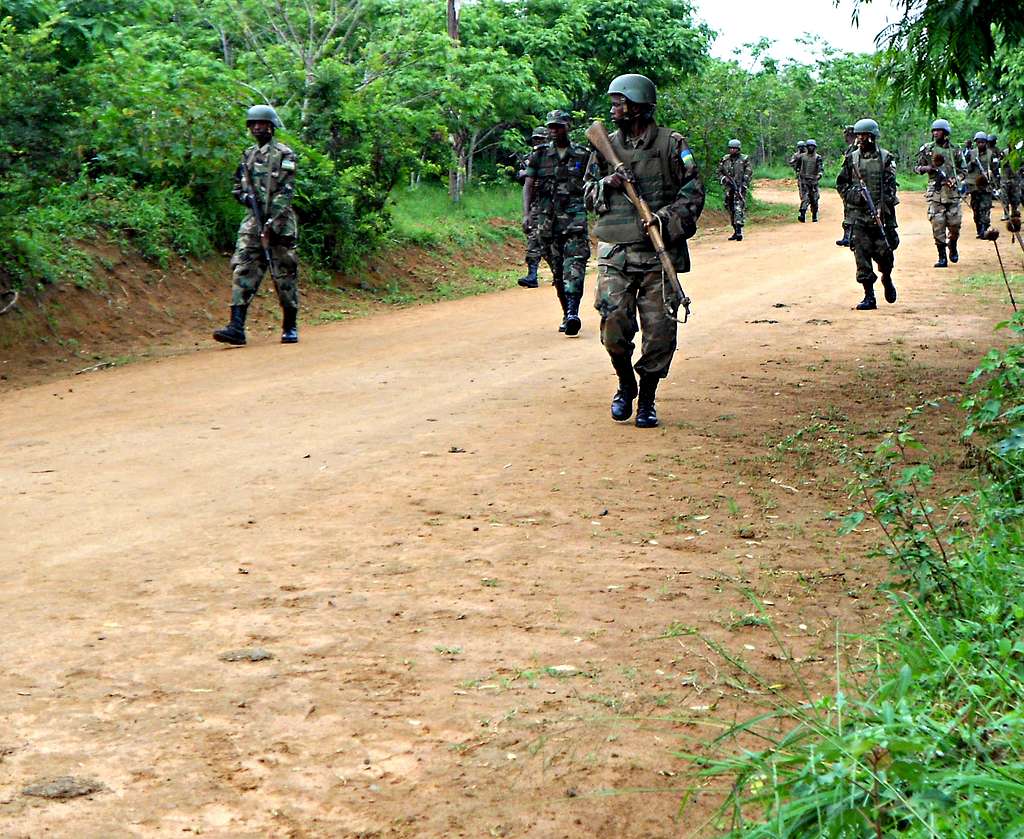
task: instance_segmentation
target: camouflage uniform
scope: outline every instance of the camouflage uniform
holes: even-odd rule
[[[933,141],[922,145],[919,150],[917,163],[919,167],[932,166],[935,154],[941,154],[945,159],[940,172],[931,172],[925,195],[928,206],[928,215],[936,245],[955,244],[959,237],[962,223],[961,200],[959,185],[963,180],[965,169],[963,155],[960,148],[950,143],[947,138],[944,144]]]
[[[295,187],[296,157],[292,149],[272,139],[262,147],[254,145],[245,150],[236,172],[233,192],[235,199],[244,204],[246,194],[254,195],[270,231],[270,253],[276,290],[282,310],[298,310],[298,262],[295,250],[297,239],[297,219],[291,205]],[[232,306],[246,306],[256,293],[268,267],[261,243],[255,216],[250,208],[238,231],[235,251],[231,261],[233,273]]]
[[[801,191],[800,220],[804,220],[808,207],[811,211],[813,220],[817,220],[817,216],[820,197],[819,182],[823,172],[823,160],[821,156],[809,148],[807,152],[799,157],[799,167],[797,172]]]
[[[585,193],[588,208],[599,216],[593,232],[598,240],[598,284],[595,305],[601,316],[601,340],[612,359],[631,360],[638,326],[642,327],[642,353],[633,368],[643,377],[664,378],[668,373],[677,343],[677,323],[666,311],[666,297],[675,310],[679,303],[663,276],[660,262],[640,223],[639,216],[622,189],[607,188],[602,179],[612,173],[607,162],[595,151],[587,167]],[[696,231],[696,224],[704,204],[704,188],[693,156],[682,135],[651,123],[640,137],[624,136],[620,130],[610,134],[611,145],[622,161],[634,173],[638,190],[661,220],[666,247],[679,274],[690,271],[690,259],[686,240]]]
[[[1007,218],[1011,219],[1020,215],[1021,193],[1021,173],[1024,172],[1024,167],[1019,171],[1015,171],[1011,157],[1010,150],[1006,149],[1002,154],[1000,164],[1000,175],[1004,200],[1004,206]]]
[[[857,282],[864,286],[867,297],[873,298],[872,287],[877,278],[873,269],[872,261],[876,262],[885,282],[894,268],[894,251],[899,245],[895,207],[898,202],[895,163],[893,156],[886,149],[875,149],[868,153],[858,147],[847,155],[836,181],[836,188],[849,209],[851,247],[855,257]],[[858,167],[876,207],[880,210],[889,246],[885,242],[861,192],[853,167]]]
[[[741,154],[734,156],[727,154],[720,161],[718,169],[718,176],[725,190],[725,205],[730,215],[731,223],[735,226],[742,227],[745,223],[745,211],[747,191],[752,178],[752,165],[747,155]]]
[[[543,255],[551,269],[556,287],[561,295],[578,297],[583,293],[585,271],[590,252],[586,210],[583,195],[583,181],[588,153],[585,147],[572,143],[565,149],[558,149],[553,142],[537,149],[531,154],[527,164],[526,177],[533,179],[533,227],[536,231]]]
[[[967,171],[966,178],[978,239],[990,226],[994,187],[998,185],[998,170],[993,168],[995,159],[992,150],[987,147],[984,152],[979,152],[977,148],[972,148],[967,157]]]

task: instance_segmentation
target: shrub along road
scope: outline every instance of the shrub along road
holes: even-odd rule
[[[859,314],[851,253],[832,244],[839,229],[836,199],[828,194],[820,224],[752,227],[742,245],[704,234],[693,246],[695,271],[683,280],[695,303],[671,377],[659,393],[660,430],[616,426],[606,416],[614,381],[588,307],[580,340],[559,337],[553,292],[517,290],[303,330],[301,344],[286,348],[260,337],[244,350],[221,349],[109,370],[7,393],[0,407],[0,531],[4,633],[0,703],[0,833],[147,836],[191,831],[217,836],[661,836],[714,833],[705,820],[718,794],[708,789],[682,822],[674,821],[688,766],[673,756],[768,702],[705,642],[722,643],[784,692],[796,690],[784,656],[794,657],[814,690],[828,692],[837,636],[884,620],[883,563],[864,556],[881,535],[867,527],[840,541],[833,514],[846,512],[843,477],[814,447],[817,431],[827,425],[870,449],[910,404],[956,390],[993,339],[990,327],[1009,307],[959,292],[955,277],[997,268],[990,243],[966,240],[959,267],[933,271],[934,253],[920,195],[903,197],[896,305]],[[64,775],[82,782],[55,788],[87,793],[63,803],[23,793],[30,785]],[[778,648],[742,589],[755,591],[788,650]]]

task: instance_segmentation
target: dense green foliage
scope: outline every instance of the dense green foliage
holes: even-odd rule
[[[462,5],[458,41],[450,37],[441,0],[157,0],[0,0],[0,101],[0,217],[16,234],[0,244],[0,285],[78,279],[87,265],[73,243],[98,231],[141,244],[119,221],[155,201],[147,213],[167,223],[149,234],[161,242],[146,253],[230,248],[242,210],[230,197],[231,174],[246,143],[243,109],[256,101],[273,103],[287,126],[279,138],[296,148],[301,163],[297,195],[303,258],[327,269],[348,267],[393,237],[388,199],[398,185],[437,182],[454,173],[454,195],[480,181],[506,180],[531,128],[553,107],[569,108],[578,116],[577,140],[587,119],[605,115],[607,81],[621,72],[642,71],[660,84],[659,119],[689,136],[704,170],[713,168],[731,136],[740,138],[757,165],[784,166],[796,140],[813,135],[831,165],[842,150],[841,125],[868,114],[881,118],[884,143],[905,161],[926,137],[929,114],[912,107],[893,110],[889,93],[878,87],[871,58],[821,49],[812,64],[773,63],[756,44],[750,68],[708,56],[713,34],[694,19],[690,0],[486,0]],[[107,219],[83,221],[78,195],[100,181],[123,186],[106,197]],[[996,120],[1011,120],[1008,108],[992,97],[984,105]],[[192,214],[163,214],[170,197]],[[1014,67],[1020,56],[1004,49],[999,60]],[[79,224],[58,231],[60,217]],[[168,224],[192,224],[190,231],[172,230]]]
[[[830,837],[856,839],[880,836],[929,837],[1021,836],[1024,826],[1024,599],[1024,315],[1009,324],[1016,336],[1009,349],[989,352],[970,379],[973,391],[961,406],[967,418],[963,438],[978,466],[977,489],[967,494],[935,502],[930,497],[943,452],[931,456],[913,430],[921,412],[937,410],[936,403],[919,408],[869,456],[847,449],[845,461],[856,471],[852,495],[861,508],[846,519],[847,531],[870,517],[888,538],[884,549],[897,579],[890,590],[896,616],[877,638],[859,640],[878,654],[866,672],[855,666],[839,680],[834,695],[779,705],[761,717],[732,729],[721,740],[733,754],[721,759],[696,758],[708,776],[732,776],[733,787],[726,811],[736,837]],[[771,744],[765,750],[736,753],[736,738],[748,738],[752,731]]]

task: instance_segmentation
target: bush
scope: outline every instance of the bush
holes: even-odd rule
[[[724,809],[735,837],[1012,837],[1024,833],[1024,466],[1024,315],[1008,323],[1019,341],[1005,351],[991,351],[969,380],[977,389],[962,403],[968,419],[963,438],[972,445],[979,465],[977,489],[939,505],[928,499],[934,471],[912,430],[916,415],[935,406],[922,406],[869,457],[853,453],[848,461],[856,467],[855,494],[863,509],[847,518],[847,530],[871,516],[888,536],[884,552],[892,564],[897,583],[890,590],[897,616],[870,644],[879,654],[865,681],[849,675],[842,679],[835,694],[822,700],[787,703],[728,732],[721,742],[738,749],[736,738],[754,730],[770,740],[770,748],[715,760],[691,755],[706,776],[730,776],[733,788]]]

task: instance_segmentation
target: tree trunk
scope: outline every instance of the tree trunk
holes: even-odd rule
[[[463,131],[459,129],[450,133],[449,140],[452,150],[453,162],[449,169],[449,199],[455,203],[461,201],[464,183],[462,163],[464,158],[466,139]],[[447,25],[448,35],[454,48],[458,48],[460,39],[459,30],[459,17],[458,0],[447,0]]]

